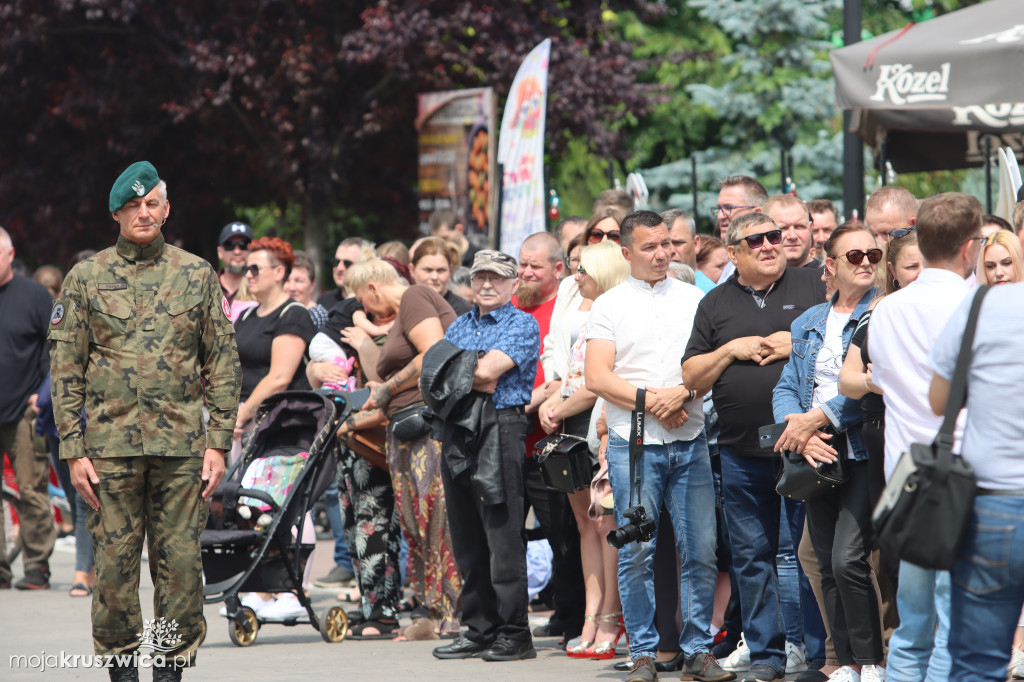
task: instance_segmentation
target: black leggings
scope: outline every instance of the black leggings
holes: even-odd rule
[[[883,639],[880,625],[878,599],[872,581],[868,557],[874,541],[871,523],[870,474],[868,462],[851,460],[847,462],[848,481],[836,491],[806,503],[808,531],[821,571],[823,596],[837,658],[840,665],[859,664],[879,664],[883,657]]]

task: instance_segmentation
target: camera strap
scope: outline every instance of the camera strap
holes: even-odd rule
[[[642,479],[638,471],[638,463],[643,457],[645,405],[646,389],[638,388],[636,392],[635,408],[632,414],[629,448],[630,478],[630,498],[629,507],[632,507],[639,502],[642,489]]]

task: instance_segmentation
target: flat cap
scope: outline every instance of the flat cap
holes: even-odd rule
[[[218,244],[223,245],[234,237],[241,237],[251,242],[254,238],[254,234],[251,227],[246,223],[238,221],[234,221],[224,226],[220,233]]]
[[[109,211],[113,213],[117,211],[132,199],[144,197],[159,183],[160,179],[154,166],[147,161],[139,161],[131,165],[117,178],[112,187],[109,198]]]
[[[504,278],[514,278],[518,276],[518,268],[516,259],[502,252],[495,250],[482,250],[475,253],[473,265],[470,272],[471,275],[484,271],[492,272]]]

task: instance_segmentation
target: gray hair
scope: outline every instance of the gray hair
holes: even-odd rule
[[[726,239],[727,245],[736,245],[740,239],[744,229],[749,226],[755,226],[763,224],[769,224],[775,229],[776,223],[768,216],[762,213],[749,213],[738,217],[731,222],[727,230]]]
[[[168,199],[168,194],[167,185],[165,181],[161,179],[158,183],[155,188],[158,194],[162,201],[166,203]]]
[[[693,269],[688,265],[674,261],[669,263],[669,276],[688,284],[695,284],[695,274]]]
[[[0,247],[5,248],[13,248],[13,243],[9,233],[0,225]]]
[[[691,236],[696,236],[696,226],[694,218],[688,213],[681,209],[669,209],[660,214],[667,228],[671,231],[672,227],[677,220],[683,220]]]

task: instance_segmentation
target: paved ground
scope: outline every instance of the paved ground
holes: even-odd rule
[[[438,661],[429,654],[437,642],[350,641],[332,644],[322,641],[318,632],[308,625],[291,627],[268,625],[261,629],[254,644],[246,648],[235,647],[228,638],[227,621],[217,615],[218,605],[207,605],[205,614],[211,629],[199,653],[198,666],[184,675],[186,680],[266,682],[341,679],[445,681],[511,680],[564,681],[587,679],[619,680],[622,674],[613,671],[610,662],[572,660],[556,647],[554,638],[537,640],[538,659],[512,663],[489,663],[476,659],[464,661]],[[13,590],[0,592],[0,682],[27,680],[107,680],[106,671],[95,669],[48,669],[44,671],[12,668],[11,656],[92,655],[88,599],[73,599],[68,596],[73,572],[73,545],[59,546],[52,557],[52,590],[27,593]],[[331,563],[331,543],[322,541],[314,555],[314,577],[326,573]],[[145,617],[152,618],[152,587],[143,564],[142,601]],[[317,607],[338,604],[337,591],[315,590],[312,596]],[[546,622],[546,615],[536,614],[531,617],[539,622]],[[143,671],[139,679],[150,680],[149,671]],[[21,574],[20,561],[15,567],[16,580]],[[679,679],[674,674],[663,679]]]

